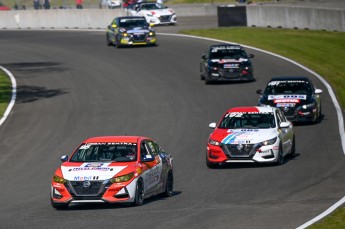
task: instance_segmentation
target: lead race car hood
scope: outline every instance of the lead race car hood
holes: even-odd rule
[[[127,167],[128,166],[114,166],[110,164],[112,163],[102,163],[90,162],[88,163],[64,163],[61,167],[61,169],[64,179],[69,180],[75,181],[90,180],[104,180],[112,178],[115,175]]]
[[[212,139],[222,143],[223,144],[254,144],[265,141],[265,140],[269,140],[275,137],[276,137],[276,129],[274,128],[271,128],[267,129],[217,129],[211,136]]]

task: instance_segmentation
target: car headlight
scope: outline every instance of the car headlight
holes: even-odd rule
[[[126,182],[130,180],[134,176],[134,172],[121,176],[111,178],[110,181],[111,183],[115,183]]]
[[[307,104],[303,105],[302,108],[305,109],[312,108],[316,106],[315,100],[314,102]]]
[[[153,32],[149,32],[149,36],[153,36],[155,34]]]
[[[126,37],[129,35],[127,33],[123,33],[123,36]]]
[[[146,16],[150,17],[154,17],[153,16],[152,14],[146,14]]]
[[[219,146],[221,143],[217,141],[210,139],[209,138],[209,143],[210,145]]]
[[[272,145],[277,141],[277,137],[273,138],[269,140],[264,141],[261,143],[265,146],[268,145]]]
[[[67,180],[63,178],[56,175],[53,176],[53,181],[57,183],[65,184],[67,181]]]

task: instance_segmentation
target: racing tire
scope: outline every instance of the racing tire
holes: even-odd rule
[[[52,207],[58,210],[62,210],[67,209],[69,204],[67,203],[54,203],[51,199],[51,203]]]
[[[173,194],[173,188],[174,180],[172,171],[169,171],[167,178],[165,189],[164,194],[163,192],[164,196],[169,197],[171,197]]]
[[[205,78],[205,83],[206,85],[211,83],[211,81],[208,77],[208,76],[203,77]]]
[[[282,165],[284,162],[284,160],[282,147],[280,144],[279,148],[278,157],[276,162],[275,163],[276,166]]]
[[[293,158],[296,156],[296,152],[295,139],[295,134],[293,137],[293,141],[291,150],[289,155],[292,159]]]
[[[109,38],[109,37],[108,33],[106,36],[106,42],[107,46],[111,46],[112,44]]]
[[[144,200],[144,184],[142,180],[140,178],[137,182],[136,186],[135,197],[133,204],[135,206],[141,206],[143,204]]]
[[[207,155],[206,156],[206,166],[211,169],[214,169],[219,167],[219,163],[213,163],[208,160]]]

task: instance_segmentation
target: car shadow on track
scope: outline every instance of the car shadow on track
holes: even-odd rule
[[[112,209],[118,209],[136,207],[128,203],[80,203],[76,204],[70,204],[70,206],[66,209],[60,209],[57,211],[78,211],[83,210]],[[149,198],[145,199],[143,205],[148,205],[157,201],[163,201],[171,198],[175,198],[173,197],[179,195],[183,192],[181,191],[174,191],[172,197],[166,197],[161,194],[153,196]]]
[[[242,169],[255,168],[259,168],[276,167],[283,166],[288,163],[294,163],[290,161],[297,160],[300,155],[301,154],[296,153],[293,157],[289,155],[284,157],[284,161],[282,165],[278,165],[266,163],[224,163],[219,165],[218,168],[214,168],[217,169]]]

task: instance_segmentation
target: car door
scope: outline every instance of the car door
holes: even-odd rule
[[[146,167],[147,168],[143,175],[144,183],[145,194],[148,194],[156,191],[160,189],[162,185],[162,173],[163,167],[162,160],[159,155],[159,149],[157,145],[153,141],[149,140],[146,140],[141,143],[141,157],[145,157],[154,158],[154,160],[149,162],[143,162],[143,163]]]
[[[284,155],[285,155],[290,152],[292,145],[293,141],[293,137],[292,124],[288,127],[284,128],[281,128],[280,125],[283,122],[289,122],[285,116],[280,109],[277,109],[276,111],[278,122],[278,126],[279,136],[282,142],[282,146]]]

